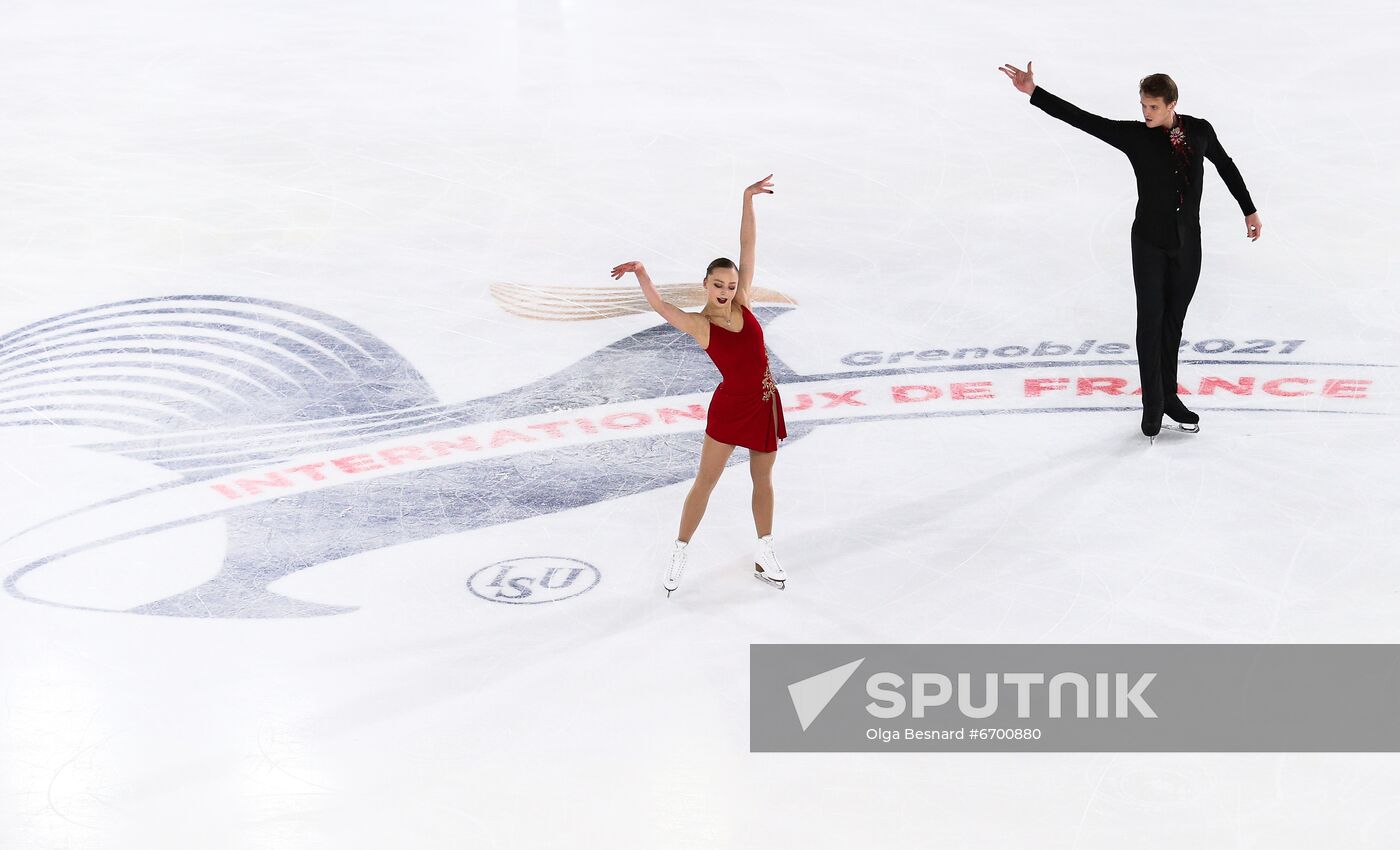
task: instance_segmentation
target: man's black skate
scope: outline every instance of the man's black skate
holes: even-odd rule
[[[1199,423],[1200,419],[1199,415],[1185,407],[1179,398],[1173,397],[1166,401],[1164,408],[1164,415],[1175,421],[1176,425],[1166,425],[1165,427],[1185,433],[1199,433]]]
[[[1154,411],[1144,408],[1141,425],[1143,435],[1148,437],[1150,442],[1154,442],[1161,429],[1163,416],[1161,408]]]

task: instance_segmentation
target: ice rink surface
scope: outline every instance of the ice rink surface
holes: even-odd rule
[[[1395,642],[1400,636],[1396,367],[1400,362],[1400,170],[1394,77],[1400,22],[1389,3],[1018,3],[248,2],[9,3],[0,39],[0,318],[0,721],[0,846],[7,850],[652,847],[1388,848],[1400,845],[1400,759],[1380,754],[749,754],[748,657],[750,643]],[[1204,276],[1186,323],[1181,380],[1204,431],[1147,442],[1138,432],[1128,231],[1135,195],[1123,156],[1032,108],[995,68],[1032,59],[1044,87],[1100,115],[1137,118],[1137,78],[1165,70],[1182,85],[1181,112],[1209,118],[1244,175],[1266,227],[1250,244],[1237,205],[1207,165]],[[772,171],[778,192],[757,200],[760,311],[793,432],[776,464],[778,550],[791,579],[782,593],[750,579],[749,481],[742,449],[715,493],[680,592],[666,600],[659,579],[700,443],[695,411],[719,379],[700,350],[665,327],[608,268],[637,258],[680,299],[716,255],[736,256],[741,188]]]

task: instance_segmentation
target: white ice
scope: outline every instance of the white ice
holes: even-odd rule
[[[640,258],[660,284],[694,283],[710,258],[736,254],[741,187],[772,171],[778,192],[758,200],[758,282],[799,303],[766,327],[770,350],[797,373],[858,382],[875,367],[842,363],[852,353],[1132,340],[1131,171],[1120,154],[1032,108],[996,69],[1031,59],[1043,86],[1101,115],[1136,118],[1138,77],[1165,70],[1182,85],[1181,111],[1210,118],[1249,184],[1266,230],[1249,243],[1238,207],[1207,164],[1204,271],[1185,337],[1184,381],[1255,379],[1252,393],[1199,396],[1203,433],[1142,439],[1131,397],[1076,396],[1079,377],[1134,377],[1131,365],[966,373],[997,384],[998,399],[926,402],[990,415],[858,419],[824,424],[779,451],[776,536],[790,586],[781,593],[751,580],[748,471],[731,466],[713,497],[680,592],[666,600],[659,581],[687,484],[622,487],[584,505],[306,563],[271,588],[289,599],[355,610],[321,617],[156,616],[119,612],[198,586],[218,574],[231,538],[221,515],[91,548],[23,574],[0,600],[0,846],[9,850],[460,847],[1394,847],[1400,844],[1400,759],[1380,754],[1139,754],[781,755],[748,753],[748,655],[750,643],[1393,642],[1400,639],[1395,365],[1400,363],[1400,172],[1394,71],[1400,20],[1389,3],[889,3],[767,2],[120,2],[8,4],[0,45],[0,335],[61,314],[134,299],[223,294],[299,304],[360,327],[397,350],[445,405],[514,392],[659,321],[650,314],[558,323],[507,313],[491,284],[607,290],[611,265]],[[99,446],[142,436],[98,425],[24,424],[13,403],[0,410],[0,539],[113,497],[182,480],[180,473]],[[194,515],[208,487],[98,511],[0,543],[6,577],[44,553]],[[543,555],[587,561],[602,578],[588,593],[542,606],[498,605],[468,592],[468,578],[497,561]],[[411,527],[442,480],[426,465],[390,498],[346,502],[343,514],[278,514],[265,533],[314,535],[349,516],[390,532]],[[1067,378],[1060,414],[1015,392],[1029,374]],[[578,484],[540,466],[527,483],[540,505]],[[205,425],[144,435],[163,450],[204,440]],[[909,381],[946,386],[963,373],[929,372]],[[220,439],[250,441],[255,426],[240,422]],[[674,363],[663,350],[646,367],[666,375]]]

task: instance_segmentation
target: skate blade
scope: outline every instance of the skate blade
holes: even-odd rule
[[[756,572],[752,575],[757,579],[764,583],[778,588],[779,589],[785,589],[785,579],[778,580],[769,578],[764,573]]]
[[[1186,424],[1174,423],[1172,424],[1164,424],[1162,428],[1188,434],[1194,434],[1199,433],[1200,429],[1199,424]]]

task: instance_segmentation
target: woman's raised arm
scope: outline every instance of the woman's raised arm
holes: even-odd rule
[[[740,258],[738,268],[738,286],[735,302],[751,309],[749,295],[755,267],[756,239],[756,228],[752,202],[755,194],[773,194],[771,174],[747,187],[744,191],[740,238]]]
[[[708,344],[708,336],[709,322],[703,316],[687,312],[663,300],[660,296],[643,265],[640,261],[632,261],[615,266],[610,273],[614,279],[620,279],[629,272],[635,274],[648,304],[672,326],[696,338],[703,348]]]

